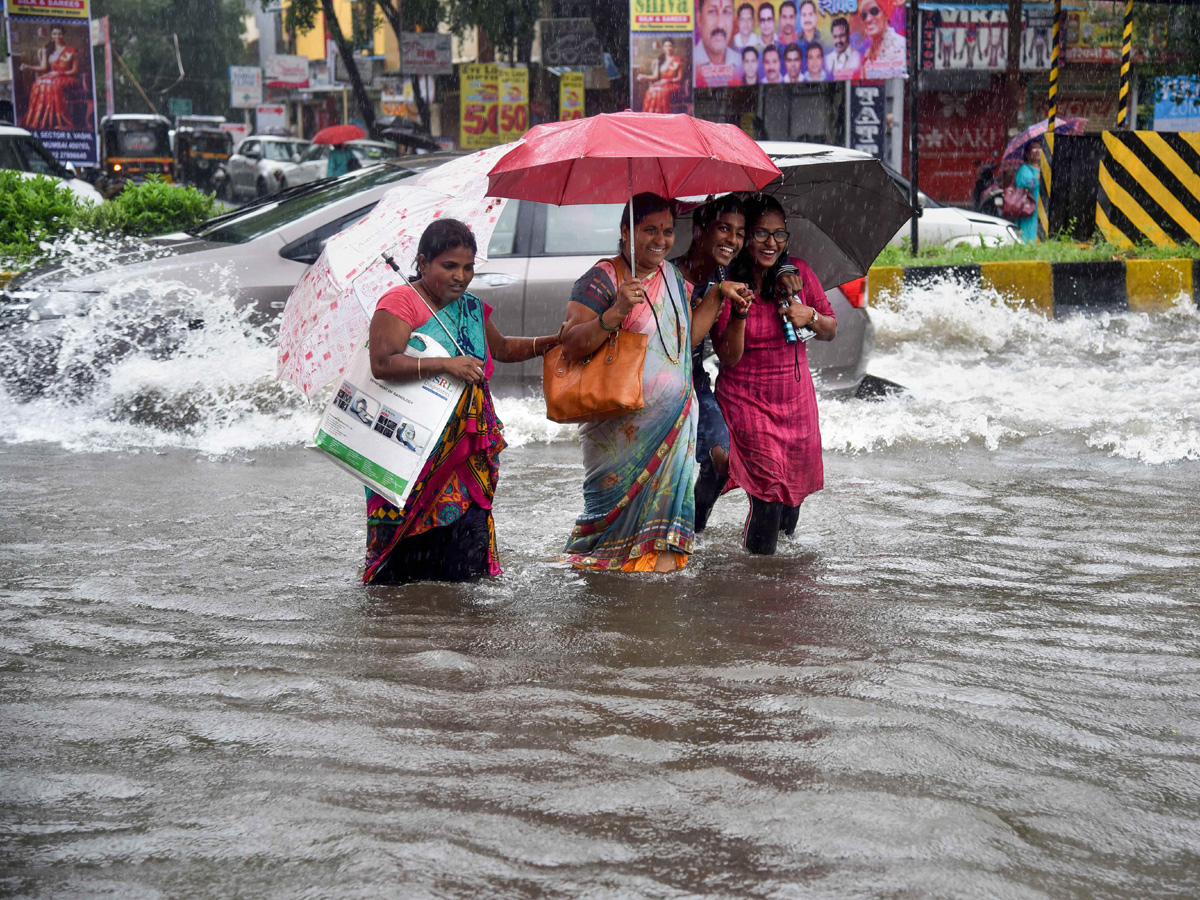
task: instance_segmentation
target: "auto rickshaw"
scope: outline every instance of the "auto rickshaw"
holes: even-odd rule
[[[175,130],[175,155],[178,178],[181,183],[193,185],[199,189],[208,192],[216,192],[225,179],[217,174],[222,171],[233,151],[233,138],[230,133],[209,127],[182,126]]]
[[[97,189],[109,199],[120,192],[127,182],[142,183],[148,175],[156,175],[169,182],[175,181],[175,163],[171,149],[170,135],[171,123],[165,117],[154,115],[118,114],[102,118],[100,125],[102,173],[96,183]]]

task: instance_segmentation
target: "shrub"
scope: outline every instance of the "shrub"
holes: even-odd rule
[[[151,176],[141,185],[128,184],[116,198],[93,209],[86,224],[94,230],[105,232],[119,232],[132,236],[150,236],[187,230],[195,227],[216,213],[218,204],[213,196],[201,192],[192,187],[184,187],[167,183],[156,176]]]
[[[31,263],[43,254],[42,245],[72,231],[76,226],[81,216],[89,212],[88,207],[57,179],[44,177],[26,178],[16,171],[0,169],[0,261],[18,265]]]

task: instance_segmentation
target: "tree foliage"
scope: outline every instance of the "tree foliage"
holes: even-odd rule
[[[166,114],[167,100],[172,97],[191,99],[196,114],[221,114],[227,112],[229,101],[228,66],[243,63],[245,54],[243,39],[245,8],[239,0],[92,0],[93,17],[110,16],[110,32],[114,47],[161,113]],[[131,80],[114,60],[116,112],[145,113],[151,112]],[[180,82],[173,37],[177,35],[185,76]]]

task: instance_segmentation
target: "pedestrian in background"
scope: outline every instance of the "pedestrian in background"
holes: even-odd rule
[[[1030,141],[1023,149],[1023,163],[1018,169],[1014,178],[1014,186],[1028,191],[1033,203],[1033,212],[1028,216],[1016,219],[1015,223],[1020,230],[1025,241],[1031,243],[1037,241],[1037,208],[1039,196],[1041,147],[1036,141]]]
[[[354,158],[352,152],[346,148],[344,144],[338,144],[333,147],[328,158],[326,177],[337,177],[345,174],[352,169],[350,163]]]

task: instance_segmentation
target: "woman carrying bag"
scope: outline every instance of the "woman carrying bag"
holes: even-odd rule
[[[584,509],[565,548],[564,559],[579,568],[612,571],[665,572],[683,568],[694,543],[694,446],[697,412],[691,376],[691,349],[710,330],[724,296],[739,296],[737,286],[727,282],[711,287],[705,296],[692,299],[692,288],[666,258],[674,245],[674,221],[667,199],[644,192],[632,198],[633,235],[629,229],[630,207],[622,212],[619,256],[599,262],[575,283],[562,333],[562,357],[569,362],[592,357],[618,328],[648,336],[642,375],[643,407],[612,418],[584,422],[579,429],[585,464]],[[637,277],[631,276],[631,244]]]
[[[559,344],[558,336],[504,337],[490,319],[491,307],[467,291],[475,270],[476,241],[464,223],[445,217],[434,222],[423,233],[418,246],[418,280],[384,293],[371,320],[369,342],[372,374],[376,379],[397,382],[423,380],[432,375],[447,375],[467,383],[463,395],[421,473],[402,511],[367,489],[368,525],[366,562],[363,580],[368,583],[405,583],[420,580],[461,581],[500,573],[491,507],[498,476],[498,457],[505,443],[488,384],[495,362],[521,362],[542,354]],[[439,344],[450,356],[415,358],[404,353],[412,339]]]

